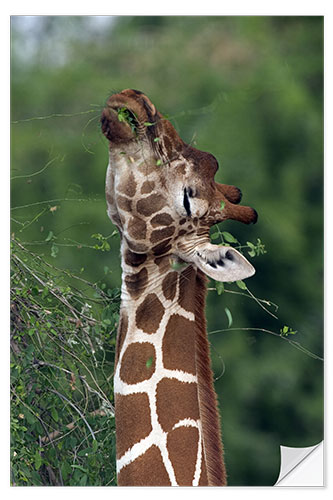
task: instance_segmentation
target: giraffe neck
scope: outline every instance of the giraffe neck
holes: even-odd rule
[[[132,254],[131,263],[123,241],[122,252],[122,263],[123,273],[121,310],[117,344],[116,362],[114,382],[115,392],[118,485],[224,485],[226,481],[222,454],[216,398],[213,385],[204,313],[205,299],[205,277],[191,266],[179,271],[171,270],[168,257],[161,258],[159,264],[147,262],[143,255]]]

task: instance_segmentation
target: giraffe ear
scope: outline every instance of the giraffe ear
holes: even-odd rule
[[[231,282],[245,279],[254,275],[255,273],[255,269],[243,255],[232,247],[224,246],[219,246],[208,243],[196,251],[195,264],[209,277],[217,281],[226,282]]]

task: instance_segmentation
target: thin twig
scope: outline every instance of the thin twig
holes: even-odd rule
[[[91,427],[82,413],[79,408],[78,408],[65,396],[57,391],[53,389],[48,388],[49,391],[56,394],[57,395],[62,399],[68,403],[80,416],[86,425],[89,430],[91,434],[93,439],[96,440],[95,435]]]
[[[72,199],[68,198],[61,198],[59,199],[46,200],[42,201],[36,202],[21,206],[12,207],[11,210],[16,210],[44,204],[49,204],[59,202],[101,202],[105,200],[99,199],[84,199],[76,198]]]
[[[71,305],[64,297],[59,295],[49,288],[49,292],[69,309],[73,315],[77,320],[79,319],[77,315],[78,315],[84,318],[88,321],[92,323],[98,323],[94,318],[88,317],[86,316]],[[37,281],[45,288],[47,287],[47,284],[40,278],[27,266],[22,261],[17,255],[12,255],[13,259],[18,261],[35,279]]]
[[[59,158],[58,156],[54,158],[46,163],[43,168],[36,172],[29,174],[24,174],[11,177],[11,181],[15,179],[31,177],[35,176],[41,173],[45,170],[55,161]]]
[[[82,111],[81,112],[73,113],[66,113],[62,114],[58,113],[54,113],[49,115],[29,118],[17,120],[10,122],[13,124],[17,124],[21,123],[34,121],[39,120],[44,120],[52,118],[56,118],[61,117],[59,118],[65,117],[65,118],[69,117],[73,117],[91,113],[96,112],[96,108],[92,110]]]
[[[320,360],[321,361],[325,361],[321,357],[313,353],[304,347],[299,343],[292,340],[276,332],[261,328],[245,327],[239,328],[229,328],[211,331],[212,332],[208,332],[208,335],[211,335],[223,332],[238,331],[247,331],[262,332],[270,334],[280,338],[288,342],[292,345],[297,349],[306,354],[314,359]]]

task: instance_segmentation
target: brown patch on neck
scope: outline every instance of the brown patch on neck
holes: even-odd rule
[[[157,257],[154,259],[154,263],[159,267],[159,271],[160,275],[167,273],[171,269],[170,264],[170,257],[167,255],[162,255],[161,257]]]
[[[155,193],[150,195],[145,198],[139,200],[136,205],[138,213],[139,213],[147,217],[152,215],[153,213],[157,212],[162,209],[162,208],[165,204],[165,199],[160,195]]]
[[[150,224],[151,222],[152,227],[167,226],[171,225],[174,221],[171,216],[167,213],[160,213],[162,214],[158,214],[151,219]]]
[[[192,486],[192,482],[194,477],[197,457],[197,445],[199,438],[198,430],[193,427],[183,427],[177,428],[168,433],[167,444],[169,456],[173,465],[177,482],[179,486]]]
[[[171,238],[168,239],[154,246],[152,249],[154,256],[159,257],[166,254],[171,250],[172,246],[169,244],[171,240]]]
[[[167,238],[171,237],[175,231],[175,227],[171,226],[168,226],[162,229],[157,229],[151,232],[150,241],[154,244],[158,242]]]
[[[127,196],[131,198],[135,196],[137,184],[136,183],[134,176],[132,172],[130,172],[130,173],[123,181],[118,187],[118,191]]]
[[[147,258],[147,254],[138,254],[128,249],[127,248],[125,252],[124,259],[126,264],[134,267],[138,267],[139,266],[145,262]]]
[[[163,364],[166,369],[175,370],[182,370],[193,375],[196,373],[195,358],[195,334],[193,321],[191,321],[177,314],[173,314],[170,318],[166,327],[163,339],[162,351],[163,355]]]
[[[156,360],[155,350],[152,344],[147,342],[132,342],[126,349],[123,355],[120,370],[120,377],[126,384],[135,384],[149,379],[153,374],[155,370],[155,358]]]
[[[144,438],[149,435],[152,429],[151,422],[150,408],[148,395],[143,393],[125,395],[115,394],[116,412],[117,439],[116,446],[116,451],[118,459],[131,447]],[[126,420],[126,426],[117,425]]]
[[[134,216],[129,220],[127,229],[129,236],[135,240],[142,240],[146,238],[147,227],[146,222],[142,219],[136,216]]]
[[[163,293],[166,299],[169,300],[173,300],[176,294],[177,288],[178,277],[178,273],[174,271],[169,273],[164,277],[162,284],[162,287]]]
[[[132,298],[138,298],[142,293],[145,289],[148,281],[148,273],[146,268],[144,266],[139,272],[126,275],[124,280],[126,284],[127,289]]]
[[[211,367],[210,352],[206,329],[206,322],[204,313],[206,293],[206,283],[207,279],[201,271],[198,271],[196,275],[195,321],[196,329],[196,366],[198,381],[198,391],[200,415],[202,425],[203,439],[203,444],[208,482],[209,486],[225,486],[227,483],[225,466],[223,456],[223,449],[220,431],[220,425],[216,394],[214,389],[212,372]]]
[[[118,486],[124,486],[134,485],[137,486],[171,486],[169,477],[164,465],[162,457],[158,447],[156,445],[152,445],[144,454],[139,456],[136,460],[130,463],[123,468],[118,475]]]
[[[192,296],[196,294],[189,293],[189,290],[196,290],[196,273],[193,267],[190,265],[182,271],[180,275],[179,286],[179,303],[181,307],[190,312],[194,312],[195,307],[195,303]]]
[[[155,293],[149,293],[142,302],[137,309],[135,319],[136,317],[136,326],[141,329],[148,334],[152,334],[156,332],[159,326],[164,313],[164,307]]]
[[[131,212],[132,210],[132,200],[118,194],[117,197],[117,206],[122,210],[127,212]]]
[[[152,181],[144,181],[141,188],[141,194],[146,194],[150,193],[154,190],[155,186],[155,183]]]
[[[185,383],[175,379],[165,377],[160,381],[158,383],[156,389],[156,408],[159,422],[164,432],[170,432],[176,423],[186,418],[198,420],[199,416],[198,400],[197,395],[197,384],[193,382],[189,383]]]
[[[137,242],[129,239],[128,240],[125,236],[125,239],[130,250],[134,252],[142,254],[146,254],[149,249],[144,243]]]

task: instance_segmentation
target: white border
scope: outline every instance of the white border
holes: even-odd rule
[[[309,0],[279,0],[279,2],[270,2],[262,0],[235,0],[231,2],[223,1],[205,0],[205,2],[180,2],[176,0],[170,0],[162,2],[142,0],[128,0],[124,2],[112,2],[108,0],[98,0],[93,3],[80,1],[60,0],[51,4],[40,0],[31,0],[27,2],[23,0],[17,0],[6,7],[1,7],[1,14],[4,10],[7,15],[266,15],[326,15],[330,9],[331,0],[319,0],[315,1]]]
[[[2,75],[1,82],[2,87],[1,126],[2,151],[1,214],[1,250],[2,278],[1,301],[3,325],[2,332],[2,340],[5,346],[1,349],[3,401],[1,416],[2,443],[1,484],[2,490],[13,498],[20,496],[38,498],[47,494],[51,498],[60,495],[65,499],[77,494],[82,498],[90,498],[92,494],[98,494],[101,498],[106,497],[124,498],[129,495],[142,496],[146,499],[150,498],[175,496],[197,498],[207,494],[212,498],[228,497],[236,498],[246,490],[246,495],[253,498],[281,495],[285,498],[302,494],[302,500],[308,496],[321,495],[327,496],[332,488],[327,472],[332,466],[330,459],[331,435],[326,426],[325,439],[325,451],[326,463],[325,468],[326,488],[229,488],[221,490],[217,488],[173,488],[171,493],[170,488],[94,488],[82,487],[79,492],[76,488],[48,488],[47,493],[43,487],[17,488],[9,488],[9,462],[8,458],[9,442],[8,424],[9,418],[9,376],[9,343],[4,339],[9,329],[9,264],[9,129],[8,125],[10,113],[9,86],[9,16],[14,15],[325,15],[325,50],[326,54],[325,73],[325,237],[325,264],[326,268],[325,293],[326,316],[325,321],[325,338],[326,358],[325,381],[332,380],[332,363],[328,362],[332,344],[331,318],[328,309],[332,309],[332,265],[327,257],[332,254],[332,184],[333,168],[330,142],[333,136],[331,120],[332,99],[328,89],[333,89],[332,73],[330,65],[333,27],[330,0],[307,1],[281,0],[274,2],[250,0],[228,2],[222,1],[189,2],[185,5],[173,0],[165,2],[141,2],[130,0],[123,2],[102,1],[91,3],[60,1],[50,4],[46,2],[18,0],[0,7],[0,23]],[[332,389],[325,391],[326,422],[331,421],[330,414]]]

